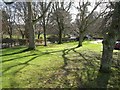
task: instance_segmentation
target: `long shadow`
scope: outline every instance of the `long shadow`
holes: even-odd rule
[[[16,74],[17,73],[21,70],[25,68],[25,67],[29,65],[29,62],[33,60],[39,56],[36,56],[27,61],[23,63],[18,64],[7,68],[7,69],[3,71],[3,76],[4,74],[4,73],[14,67],[21,66],[22,66],[21,68],[18,69],[12,73],[13,78],[14,78],[14,77]],[[12,78],[10,81],[10,84],[12,88],[19,87],[19,84],[13,79]],[[22,65],[25,65],[23,66]]]
[[[26,62],[17,64],[9,67],[2,72],[3,73],[4,73],[14,67],[21,65],[26,65],[25,68],[28,64],[28,63],[38,57],[40,57],[38,55],[34,57],[27,61]],[[23,69],[23,68],[22,67],[22,69]]]
[[[30,65],[32,65],[28,63],[30,62],[36,58],[41,56],[44,55],[52,53],[61,52],[64,50],[60,50],[58,51],[47,52],[43,52],[40,54],[34,54],[21,57],[10,59],[3,62],[6,62],[17,59],[31,56],[34,56],[34,57],[29,60],[25,61],[27,62],[17,64],[9,67],[7,68],[2,72],[4,76],[4,73],[13,68],[18,66],[22,66],[16,70],[12,73],[13,76],[17,75],[15,74],[17,73],[21,70],[25,68],[26,66]],[[11,79],[12,83],[11,86],[12,84],[14,88],[14,84],[17,85],[17,82],[16,82],[12,80]],[[12,54],[8,54],[6,55],[10,55]],[[20,51],[19,53],[21,53]],[[18,54],[18,53],[17,52],[17,54]],[[35,56],[35,55],[36,55],[37,56]]]
[[[87,82],[88,80],[87,85],[88,83],[88,82],[92,80],[91,78],[93,78],[95,74],[96,68],[93,62],[91,62],[95,59],[91,56],[89,56],[87,55],[88,58],[85,57],[87,56],[83,54],[79,52],[78,53],[75,49],[78,47],[73,47],[75,48],[71,48],[57,51],[47,52],[43,52],[47,54],[53,53],[60,52],[62,51],[62,55],[64,62],[64,64],[62,68],[64,70],[64,74],[63,74],[66,79],[63,80],[67,83],[65,83],[68,87],[70,85],[70,81],[67,79],[67,77],[70,73],[70,71],[74,68],[71,69],[66,67],[70,65],[69,64],[68,62],[72,59],[70,59],[65,55],[69,54],[70,51],[72,51],[79,55],[79,57],[80,57],[84,58],[82,59],[77,60],[82,63],[84,67],[83,69],[75,68],[76,70],[76,74],[78,80],[76,80],[78,83],[78,87],[81,88],[82,87],[83,88],[87,87],[87,86],[82,78],[85,77],[86,77]],[[81,73],[81,75],[79,75],[79,73],[77,71],[80,71]],[[87,76],[84,76],[86,72]],[[52,77],[56,77],[54,76],[51,77],[52,79],[55,79],[53,78]],[[93,70],[91,73],[91,68]],[[97,57],[96,57],[97,59],[99,58]],[[87,63],[84,63],[85,62]]]
[[[107,73],[101,73],[98,71],[97,71],[96,67],[98,66],[94,65],[94,62],[97,62],[94,60],[95,59],[90,56],[87,55],[88,58],[89,56],[89,59],[86,59],[84,55],[81,53],[74,50],[73,51],[79,54],[79,55],[88,63],[84,65],[86,70],[88,82],[85,84],[83,84],[83,87],[87,87],[98,88],[107,88],[108,82],[110,78],[110,72],[109,74]],[[96,80],[95,78],[95,74],[96,76],[95,71],[99,72],[98,73]],[[92,81],[91,83],[91,77],[92,79],[94,77],[95,80]],[[93,71],[92,72],[94,73],[88,73],[91,72],[90,69],[90,67]],[[93,83],[92,85],[92,83],[94,81],[94,83],[96,83],[95,87]],[[92,58],[92,61],[91,61],[90,57],[91,58]],[[97,56],[96,58],[98,59]],[[82,78],[82,75],[81,76]]]
[[[49,51],[43,52],[41,53],[45,54],[49,54],[53,53],[62,52],[64,50],[59,50],[57,51],[53,51],[47,52]]]
[[[47,54],[60,52],[67,51],[68,52],[78,47],[72,47],[72,48],[61,50],[54,51],[50,51],[42,52],[43,54]],[[39,51],[38,49],[37,51]]]
[[[81,67],[81,72],[79,76],[77,72],[76,74],[78,77],[78,81],[77,79],[79,89],[80,88],[85,88],[90,86],[86,85],[86,83],[87,83],[92,80],[90,79],[94,76],[95,72],[95,66],[93,62],[92,63],[93,59],[91,62],[90,58],[91,58],[93,57],[86,55],[88,56],[86,56],[83,54],[79,52],[77,52],[74,48],[73,51],[81,57],[84,59],[80,59],[77,61],[81,62],[84,67],[82,69]],[[84,82],[83,76],[87,81],[88,82]],[[91,67],[93,71],[91,72],[90,68],[91,70]],[[86,58],[87,57],[89,57],[89,59]],[[88,76],[85,76],[86,75]]]
[[[67,65],[67,61],[70,60],[70,59],[65,56],[72,50],[76,49],[78,47],[72,47],[74,48],[66,49],[62,50],[63,53],[62,56],[64,60],[64,64],[63,67],[64,69]]]
[[[32,55],[28,55],[19,57],[6,60],[2,61],[2,63],[15,60],[16,59],[27,57],[37,55],[39,54],[30,54]],[[46,52],[42,52],[42,54],[47,54],[59,52],[62,52],[64,50],[58,50],[58,51]],[[39,51],[38,49],[37,51]],[[40,50],[40,52],[41,52],[41,51]],[[18,52],[18,54],[19,54],[19,53]]]
[[[34,56],[38,54],[30,54],[32,55],[28,55],[19,57],[6,60],[2,61],[2,63],[15,60],[16,59],[20,59],[25,57]]]
[[[19,64],[8,67],[7,69],[2,72],[3,73],[4,73],[14,67],[21,65],[28,65],[28,63],[36,58],[41,56],[44,55],[52,53],[60,52],[64,50],[60,50],[58,51],[48,52],[44,52],[40,54],[35,54],[25,56],[12,59],[10,59],[3,62],[6,62],[17,59],[26,57],[30,56],[34,56],[36,57],[34,57],[31,59],[23,63],[19,63]],[[22,68],[20,69],[23,69],[25,67],[27,67],[25,66]],[[36,56],[34,55],[38,55]],[[17,70],[16,72],[18,72]]]
[[[15,54],[19,54],[25,52],[26,52],[30,49],[23,49],[25,50],[21,50],[21,51],[8,54],[0,55],[1,56],[6,56]]]
[[[62,56],[64,60],[63,70],[67,72],[66,73],[65,75],[66,77],[69,73],[71,69],[65,67],[68,66],[68,62],[70,59],[65,56],[70,53],[68,52],[71,51],[71,50],[77,54],[78,54],[80,58],[81,57],[84,59],[78,59],[78,61],[77,59],[78,63],[81,63],[84,67],[80,69],[81,68],[75,68],[75,73],[77,78],[76,79],[78,86],[78,88],[83,88],[90,87],[91,81],[93,81],[93,78],[95,78],[96,73],[98,66],[99,68],[98,64],[99,66],[98,62],[97,62],[94,60],[96,59],[91,56],[82,54],[83,53],[77,52],[75,49],[77,48],[73,48],[69,49],[63,50],[63,55]],[[69,86],[69,82],[67,79],[66,81]],[[96,57],[97,60],[99,58],[97,57]],[[76,60],[72,60],[72,61],[76,61]],[[97,65],[95,64],[93,63],[97,63]]]
[[[21,67],[13,72],[14,75],[18,72],[23,69],[27,66],[31,64],[28,63],[30,62],[36,58],[41,56],[44,55],[52,53],[60,52],[64,52],[63,53],[62,57],[64,58],[64,64],[63,68],[66,73],[65,72],[65,76],[67,76],[69,71],[68,70],[66,67],[67,66],[67,62],[68,58],[66,56],[70,51],[76,48],[76,47],[68,49],[67,49],[55,51],[47,52],[43,52],[40,54],[32,54],[34,57],[29,60],[25,61],[27,62],[17,64],[9,67],[7,68],[2,72],[3,74],[9,70],[13,68],[18,66],[22,66],[23,67]],[[20,57],[7,60],[8,61],[3,61],[5,62],[17,59],[31,56],[32,55],[28,55],[26,56]],[[20,52],[15,53],[18,54],[22,52],[24,52],[24,50]],[[69,84],[69,83],[68,79],[66,82]],[[8,54],[6,55],[10,55],[12,54]],[[15,54],[14,52],[13,54]],[[21,65],[25,65],[23,66]],[[26,51],[26,50],[25,49],[25,51]],[[34,56],[35,55],[37,56]]]
[[[64,60],[64,64],[62,68],[63,68],[64,72],[64,77],[68,78],[67,77],[68,73],[69,75],[69,70],[65,67],[69,64],[67,62],[69,59],[65,56],[69,53],[68,52],[67,50],[63,50],[63,52],[62,56]],[[69,86],[69,81],[66,79],[65,78],[66,85]],[[67,51],[67,52],[66,53],[66,51]]]
[[[67,75],[69,75],[69,69],[65,67],[68,65],[68,60],[70,60],[69,58],[66,57],[67,54],[69,54],[70,51],[78,47],[73,47],[74,48],[64,49],[64,50],[59,50],[59,51],[52,51],[52,52],[49,52],[47,54],[50,54],[50,53],[62,52],[62,57],[63,57],[64,63],[63,66],[61,67],[62,69],[63,70],[62,72],[63,72],[63,76],[66,77],[66,78],[64,78],[64,82],[66,86],[69,86],[70,85],[69,80],[67,80]],[[52,78],[52,81],[51,81],[51,79],[48,79],[49,82],[51,81],[51,82],[55,80],[57,77],[56,74],[52,75],[50,78]],[[64,72],[63,71],[64,71]]]
[[[74,52],[78,54],[79,54],[79,56],[83,58],[87,63],[89,66],[94,66],[94,64],[88,59],[86,59],[86,58],[82,53],[78,52],[74,49],[73,50]],[[92,57],[88,56],[86,56],[90,58]]]
[[[66,77],[66,79],[69,74],[69,69],[65,67],[68,65],[68,60],[71,60],[65,56],[68,54],[69,54],[70,51],[76,49],[78,47],[74,47],[69,49],[65,49],[61,52],[63,52],[62,56],[64,60],[64,64],[62,68],[64,71],[64,77]],[[69,86],[70,82],[69,84],[69,80],[65,79],[66,85]]]

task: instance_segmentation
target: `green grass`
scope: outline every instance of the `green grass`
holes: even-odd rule
[[[78,48],[74,48],[77,46],[77,42],[64,43],[64,44],[59,45],[55,44],[51,44],[46,47],[42,46],[37,46],[35,51],[23,51],[27,48],[25,47],[16,47],[12,48],[2,49],[2,55],[3,53],[2,60],[2,87],[5,88],[69,88],[84,87],[93,88],[98,87],[119,88],[120,84],[120,79],[119,74],[120,72],[117,61],[120,60],[118,56],[119,53],[116,49],[114,52],[114,61],[112,69],[113,72],[110,74],[103,74],[98,72],[100,64],[100,61],[102,52],[102,45],[101,43],[97,44],[93,44],[89,41],[85,41],[83,44],[83,47]]]

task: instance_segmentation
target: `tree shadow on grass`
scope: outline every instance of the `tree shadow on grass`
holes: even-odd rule
[[[64,60],[63,70],[64,68],[66,72],[68,70],[66,69],[65,68],[67,65],[68,64],[67,61],[70,60],[70,59],[66,57],[67,53],[68,55],[71,50],[74,50],[78,47],[72,47],[74,48],[66,49],[62,50],[62,54],[63,52],[62,56]]]
[[[46,81],[45,83],[43,82],[44,84],[48,84],[51,85],[49,84],[53,85],[51,84],[55,85],[54,84],[56,85],[51,87],[60,88],[67,88],[70,84],[68,79],[67,78],[67,77],[69,73],[69,69],[67,67],[68,62],[68,58],[66,56],[70,51],[76,48],[77,47],[74,47],[72,48],[62,50],[54,51],[50,52],[52,51],[48,52],[44,52],[44,53],[49,54],[58,52],[62,52],[62,55],[64,63],[62,67],[60,68],[62,69],[57,69],[55,73],[50,76]]]
[[[52,51],[52,52],[42,52],[42,53],[40,53],[38,52],[38,54],[31,54],[31,55],[21,56],[21,57],[13,58],[13,59],[5,60],[5,61],[3,61],[3,64],[4,62],[12,61],[20,58],[29,57],[29,56],[35,56],[31,58],[30,60],[28,60],[22,63],[18,63],[19,64],[11,65],[11,66],[9,66],[7,68],[5,68],[5,70],[2,72],[4,76],[5,75],[9,73],[5,73],[13,68],[17,68],[11,72],[12,77],[14,77],[16,75],[16,73],[18,73],[21,70],[24,69],[27,66],[32,64],[29,64],[29,62],[33,61],[35,58],[42,56],[42,55],[50,54],[51,53],[61,52],[61,50],[58,51]],[[14,80],[11,80],[11,87],[17,87],[17,86],[15,86],[15,85],[18,85],[17,82],[14,81]],[[18,54],[22,52],[19,52],[15,54]],[[11,54],[7,54],[7,55],[11,55]],[[14,84],[16,84],[14,85]],[[38,51],[38,50],[37,50]],[[14,53],[13,53],[14,54]],[[18,67],[19,66],[19,67]]]
[[[33,54],[20,57],[15,58],[2,61],[2,63],[15,60],[18,59],[25,58],[23,57],[35,56],[29,60],[25,61],[24,63],[20,63],[9,67],[5,69],[2,73],[4,73],[14,67],[15,67],[22,65],[26,65],[23,67],[25,67],[30,64],[27,64],[32,61],[36,58],[41,56],[44,55],[52,53],[60,52],[64,50],[58,50],[60,51],[47,52],[43,52],[40,54]],[[18,52],[15,54],[23,53],[21,52],[22,51]],[[16,72],[20,72],[18,71],[20,70],[16,71]],[[26,50],[27,49],[23,50],[26,51]],[[23,69],[22,67],[21,69]],[[37,51],[38,51],[38,50],[37,49]],[[11,55],[11,54],[10,53],[10,55]]]
[[[74,48],[66,49],[57,51],[43,52],[42,53],[37,55],[36,53],[35,57],[33,53],[33,55],[34,57],[29,60],[25,61],[27,62],[21,63],[20,63],[16,65],[11,66],[4,70],[3,73],[4,73],[14,67],[21,66],[23,67],[21,67],[15,71],[14,70],[14,75],[19,72],[19,71],[23,69],[27,66],[31,64],[28,63],[30,62],[36,58],[41,56],[42,55],[50,54],[51,53],[62,52],[62,56],[64,61],[64,64],[62,68],[64,72],[64,74],[63,72],[65,79],[64,77],[64,82],[69,88],[73,86],[69,85],[71,84],[70,80],[66,77],[71,73],[75,73],[76,77],[75,75],[76,79],[77,85],[78,88],[98,88],[98,85],[101,89],[101,87],[106,88],[106,87],[108,83],[108,81],[110,77],[110,75],[98,73],[99,64],[100,63],[96,62],[95,58],[90,55],[87,55],[83,53],[81,53],[75,50],[76,48],[75,46]],[[76,59],[72,60],[68,57],[66,56],[69,55],[70,51],[73,51],[74,53],[80,55],[77,57],[81,57],[83,59]],[[73,66],[73,68],[68,68],[69,64],[69,61],[72,61],[72,63],[82,63],[83,67],[79,68],[77,68]],[[54,81],[55,77],[54,75],[50,77],[52,78],[52,81],[50,82]],[[96,57],[96,58],[100,60],[100,57]],[[72,71],[74,68],[74,72]],[[16,58],[12,59],[15,60]],[[29,57],[29,56],[30,55],[26,56]],[[20,57],[18,58],[17,59],[21,58]],[[94,55],[94,52],[93,53]]]
[[[88,78],[86,82],[83,82],[83,87],[87,88],[85,87],[90,88],[107,88],[108,82],[110,78],[110,74],[106,73],[100,73],[99,70],[99,64],[96,59],[100,59],[98,60],[102,59],[97,57],[96,58],[95,60],[94,57],[87,55],[88,56],[85,55],[74,50],[73,51],[79,54],[86,62],[86,65],[84,62],[85,70],[86,68],[87,78]],[[88,59],[86,59],[86,57],[90,58]],[[95,54],[94,52],[93,54]],[[96,63],[98,64],[95,64]],[[91,79],[92,78],[94,79]]]
[[[76,79],[75,79],[77,83],[76,83],[78,88],[106,88],[108,84],[108,80],[110,79],[110,74],[99,73],[99,62],[101,58],[100,59],[100,55],[95,57],[90,56],[92,55],[87,55],[79,52],[75,50],[77,48],[73,48],[68,50],[63,50],[63,54],[62,56],[64,60],[63,70],[65,71],[65,75],[64,75],[67,79],[67,77],[72,71],[72,73],[76,73],[75,74]],[[71,50],[72,52],[73,50],[74,54],[78,54],[79,56],[77,57],[81,57],[83,58],[76,60],[78,59],[71,60],[70,58],[66,57],[67,53],[68,55]],[[72,63],[81,63],[83,67],[81,68],[75,68],[74,64],[73,67],[73,68],[65,68],[69,66],[69,63],[67,62],[72,61]],[[73,87],[71,86],[70,85],[70,80],[66,80],[66,85],[69,87]],[[95,52],[91,53],[94,54],[95,54]],[[72,70],[74,69],[74,72]]]
[[[16,82],[14,76],[15,78],[16,73],[17,73],[21,70],[28,66],[29,65],[29,61],[30,62],[36,58],[39,57],[37,56],[39,55],[35,56],[29,60],[24,62],[25,63],[21,63],[14,65],[11,66],[6,68],[2,73],[3,73],[3,76],[7,74],[6,72],[12,69],[12,68],[16,68],[16,69],[12,71],[10,75],[13,77],[9,77],[10,79],[10,87],[12,88],[16,88],[17,87],[18,89],[19,84]],[[18,68],[18,66],[19,66],[19,67]]]
[[[67,68],[68,64],[68,61],[71,60],[67,57],[65,56],[69,54],[69,52],[77,48],[78,47],[74,47],[69,49],[65,49],[62,51],[62,55],[64,62],[64,64],[62,68],[64,72],[63,75],[64,73],[64,82],[65,86],[70,87],[71,87],[70,84],[70,82],[67,78],[68,74],[69,76],[70,70],[71,69]]]
[[[2,61],[2,63],[15,60],[17,59],[26,58],[24,57],[34,56],[38,54],[30,54],[32,55],[27,55],[15,58],[9,59]]]
[[[27,50],[29,49],[23,49],[25,50],[20,50],[20,51],[8,54],[5,54],[1,56],[6,56],[10,55],[19,54],[25,52],[29,51]]]
[[[2,72],[4,74],[6,71],[10,70],[11,68],[16,67],[21,65],[25,65],[24,67],[26,67],[28,65],[28,63],[35,59],[35,58],[40,57],[38,55],[23,63],[19,63],[19,64],[14,65],[7,68]],[[19,72],[21,69],[15,72]],[[23,68],[22,68],[23,69]]]

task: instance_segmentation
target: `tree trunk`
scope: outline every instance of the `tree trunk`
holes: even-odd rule
[[[21,29],[20,31],[20,35],[21,34],[23,40],[25,37],[25,35]]]
[[[114,46],[117,39],[119,35],[120,29],[119,25],[120,23],[120,2],[116,2],[115,5],[114,12],[113,13],[111,25],[109,31],[104,35],[103,48],[102,58],[101,62],[100,71],[103,72],[110,72],[111,70],[112,59]]]
[[[84,36],[84,34],[80,32],[79,33],[79,38],[78,47],[81,47],[82,45],[83,40]]]
[[[60,22],[58,23],[59,25],[59,39],[58,44],[62,44],[62,36],[64,29],[63,16],[61,19],[60,17]]]
[[[58,44],[62,44],[62,30],[60,26],[59,31],[59,37],[58,40],[59,38]]]
[[[25,21],[25,32],[24,30],[25,38],[28,39],[29,39],[29,33],[28,35],[29,30],[27,18]]]
[[[10,32],[9,36],[11,40],[12,38],[12,34]]]
[[[20,34],[22,35],[22,39],[24,39],[24,37],[25,39],[24,34]]]
[[[106,72],[106,73],[111,71],[111,67],[112,61],[113,51],[116,39],[112,37],[109,35],[108,35],[103,42],[103,50],[101,63],[100,70],[102,72]]]
[[[28,49],[30,50],[34,50],[35,49],[35,45],[34,38],[35,40],[34,35],[34,31],[32,21],[32,13],[31,2],[26,2],[28,6],[28,19],[27,17],[28,21],[27,19],[28,23],[27,25],[28,29],[29,33],[28,31],[29,35],[29,45]]]
[[[44,46],[47,46],[47,42],[46,35],[46,25],[45,20],[45,16],[43,16],[43,23],[44,35]]]
[[[38,39],[40,39],[40,34],[41,34],[39,30],[38,32]]]
[[[8,30],[9,28],[8,33],[11,40],[12,38],[12,26],[10,24],[9,26]]]
[[[8,33],[11,40],[12,38],[12,28],[9,24]],[[12,41],[9,46],[12,47]]]

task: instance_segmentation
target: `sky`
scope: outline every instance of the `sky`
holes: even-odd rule
[[[76,15],[78,12],[77,9],[75,7],[73,7],[70,9],[70,12],[72,15],[73,22],[75,20],[76,17]],[[74,6],[78,6],[78,3],[80,0],[72,0],[72,3],[74,1]],[[94,6],[94,3],[100,0],[89,0],[92,1],[92,4]],[[93,7],[90,7],[87,9],[90,11],[93,9]],[[4,4],[2,0],[0,0],[1,3],[0,3],[0,6]],[[99,11],[100,10],[100,7],[97,8],[96,11]],[[70,0],[64,0],[66,3],[67,1],[70,2]],[[6,0],[6,1],[11,1],[11,0]],[[22,1],[22,0],[17,0],[17,1]],[[62,0],[57,0],[57,1],[62,1]],[[86,0],[81,0],[81,1],[86,1]],[[107,1],[107,0],[103,0],[103,1]],[[41,0],[38,0],[38,1],[41,1]],[[46,0],[43,0],[43,1],[46,1]],[[49,2],[50,0],[48,0]],[[4,0],[5,1],[5,0]],[[15,1],[15,0],[14,0]],[[34,0],[35,1],[35,0]],[[55,0],[56,1],[56,0]]]

